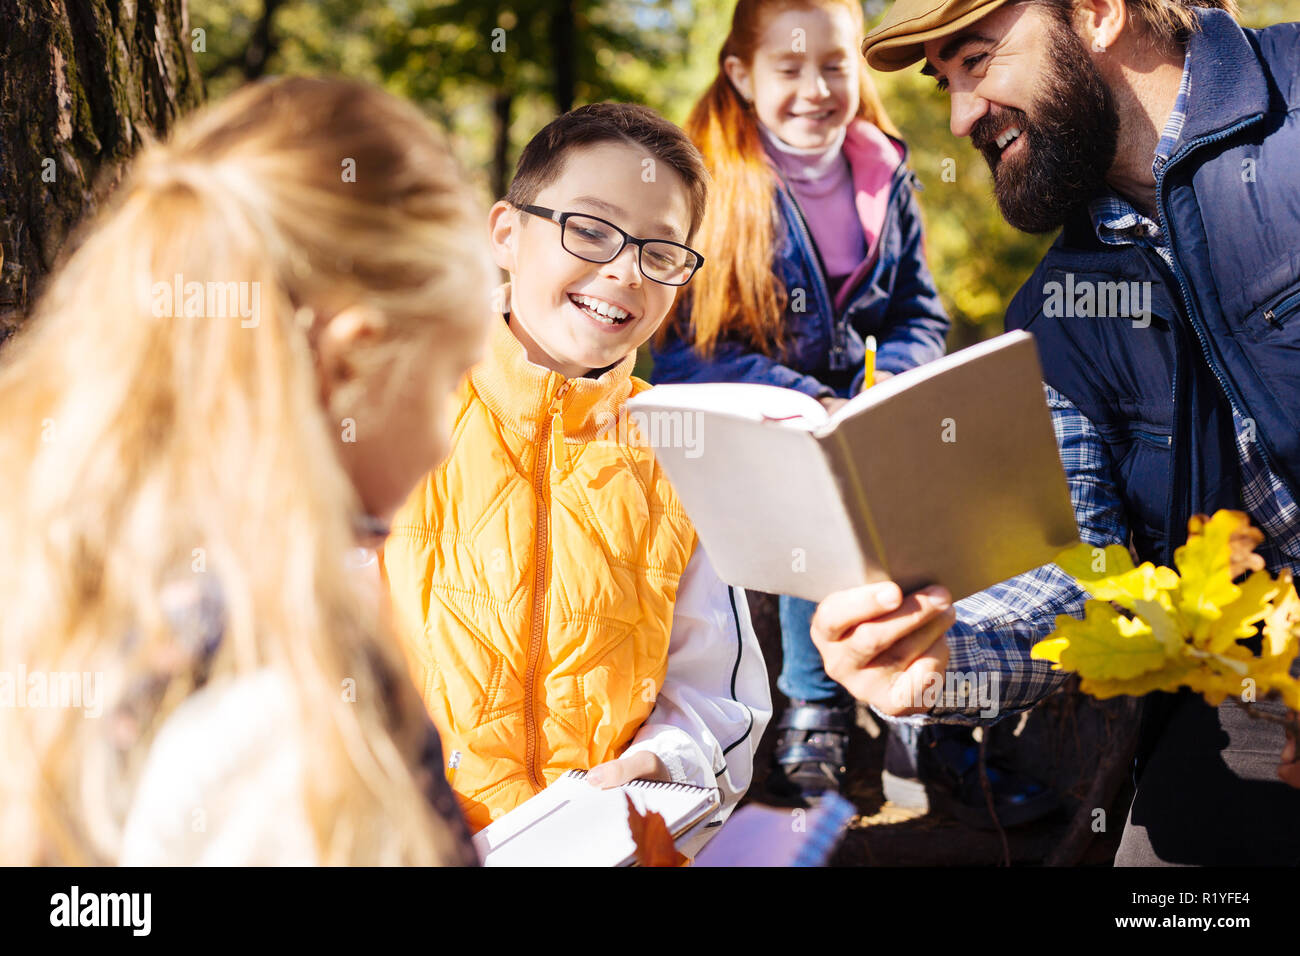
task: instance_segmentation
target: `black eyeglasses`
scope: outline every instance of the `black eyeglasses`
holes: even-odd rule
[[[701,255],[683,244],[668,240],[636,238],[604,219],[582,213],[562,212],[534,205],[519,207],[522,212],[548,219],[561,225],[561,246],[571,254],[586,261],[604,263],[613,261],[629,243],[638,247],[638,265],[642,274],[653,281],[670,286],[681,286],[687,284],[705,260]]]

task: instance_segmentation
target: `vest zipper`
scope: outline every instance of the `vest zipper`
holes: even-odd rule
[[[798,229],[806,250],[810,252],[814,265],[813,274],[813,292],[819,306],[827,317],[831,326],[832,354],[830,358],[830,368],[836,369],[838,351],[840,344],[839,330],[832,300],[830,294],[826,269],[821,253],[812,237],[809,227],[788,180],[779,170],[775,171],[794,214],[794,223]]]
[[[1156,178],[1156,206],[1160,226],[1170,250],[1172,262],[1168,264],[1177,282],[1184,308],[1205,362],[1218,382],[1232,409],[1247,417],[1249,411],[1219,369],[1197,316],[1193,298],[1178,261],[1178,257],[1165,208],[1167,175],[1176,163],[1200,147],[1225,139],[1262,119],[1264,114],[1257,114],[1220,131],[1185,144],[1174,153],[1158,172]],[[1265,439],[1260,435],[1257,442],[1262,457],[1266,466],[1295,499],[1295,492],[1287,478],[1273,465]],[[1178,516],[1182,521],[1176,524],[1174,515],[1170,515],[1167,524],[1170,536],[1167,546],[1171,555],[1174,544],[1185,531],[1189,515]],[[1175,465],[1175,493],[1178,489],[1178,470]],[[1175,423],[1177,426],[1177,405],[1175,405]]]
[[[834,371],[849,367],[843,357],[847,351],[846,331],[840,319],[847,315],[853,303],[846,298],[842,314],[837,308],[829,287],[829,278],[823,258],[811,234],[811,230],[789,182],[780,170],[774,170],[795,214],[795,223],[817,267],[813,278],[814,292],[820,300],[831,325],[831,353],[828,366]],[[877,238],[877,253],[874,260],[871,259],[872,248],[867,250],[868,271],[858,278],[852,272],[845,280],[847,286],[856,277],[860,285],[876,271],[880,261],[879,246],[883,241],[893,213],[900,186],[913,178],[914,174],[906,165],[906,155],[893,172],[885,218]]]
[[[536,445],[538,451],[533,476],[534,491],[536,498],[536,522],[534,560],[533,605],[525,673],[525,766],[529,783],[536,794],[546,787],[537,758],[538,719],[536,706],[538,667],[545,631],[546,574],[549,549],[549,489],[548,466],[551,456],[552,420],[559,411],[556,406],[571,387],[569,382],[563,382],[556,391]]]
[[[1157,446],[1168,447],[1172,446],[1172,435],[1160,435],[1154,432],[1147,430],[1130,428],[1129,433],[1136,438]]]
[[[1300,293],[1294,293],[1286,297],[1280,302],[1265,311],[1263,317],[1270,327],[1277,329],[1283,328],[1284,322],[1278,320],[1277,313],[1287,314],[1293,306],[1300,304]]]

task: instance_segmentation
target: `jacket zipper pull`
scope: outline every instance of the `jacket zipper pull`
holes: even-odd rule
[[[563,408],[562,399],[571,386],[566,382],[559,387],[552,403],[551,439],[552,467],[562,471],[567,468],[567,456],[565,448],[563,420]]]

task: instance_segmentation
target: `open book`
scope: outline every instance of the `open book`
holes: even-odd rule
[[[830,416],[817,400],[794,390],[743,383],[661,385],[630,399],[628,420],[654,448],[694,524],[719,576],[730,585],[819,601],[832,592],[882,580],[894,580],[907,592],[931,583],[944,584],[956,600],[1049,561],[1077,539],[1077,527],[1041,381],[1041,371],[1032,334],[1020,331],[1002,335],[897,375],[861,393]]]
[[[636,847],[628,822],[627,800],[630,796],[639,813],[659,812],[678,845],[720,807],[718,790],[694,785],[638,780],[603,791],[585,782],[585,771],[569,771],[544,790],[477,833],[473,841],[485,866],[625,866],[636,860]]]

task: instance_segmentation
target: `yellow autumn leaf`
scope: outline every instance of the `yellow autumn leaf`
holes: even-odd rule
[[[1082,678],[1080,686],[1083,691],[1099,699],[1106,699],[1123,695],[1139,697],[1155,691],[1176,689],[1184,682],[1186,675],[1195,669],[1195,664],[1189,658],[1167,658],[1160,668],[1127,679],[1105,678]]]
[[[1189,521],[1187,542],[1175,551],[1174,561],[1181,580],[1178,607],[1192,625],[1194,633],[1201,629],[1203,621],[1218,618],[1221,608],[1236,600],[1242,592],[1232,582],[1230,537],[1249,523],[1246,514],[1237,511],[1221,510],[1208,520],[1202,515],[1195,515]]]
[[[1269,689],[1277,692],[1284,703],[1290,710],[1300,712],[1300,681],[1289,675],[1279,678],[1271,684]]]
[[[1170,602],[1162,602],[1154,600],[1135,600],[1132,609],[1151,631],[1152,634],[1165,650],[1166,656],[1175,657],[1183,653],[1185,644],[1183,623]]]
[[[1055,563],[1074,578],[1083,589],[1099,600],[1112,601],[1132,611],[1135,600],[1158,600],[1161,592],[1172,591],[1178,586],[1178,576],[1172,569],[1156,566],[1148,561],[1135,568],[1126,548],[1114,544],[1101,548],[1085,544],[1078,544],[1057,555]]]
[[[1240,674],[1224,673],[1209,667],[1202,667],[1188,672],[1182,680],[1184,685],[1201,694],[1211,706],[1218,707],[1228,696],[1240,696],[1244,691],[1246,677]]]
[[[1290,675],[1290,668],[1300,650],[1300,600],[1289,572],[1285,571],[1277,579],[1281,592],[1264,619],[1262,652],[1250,675],[1257,680],[1257,693],[1277,692],[1291,710],[1300,710],[1300,681]]]
[[[1084,586],[1090,581],[1124,573],[1134,568],[1129,551],[1121,545],[1112,544],[1102,548],[1080,542],[1061,552],[1054,562]]]
[[[1259,700],[1274,692],[1290,709],[1300,711],[1300,681],[1290,675],[1289,668],[1276,662],[1256,660],[1252,665],[1248,674],[1242,679],[1240,692],[1245,700]],[[1250,698],[1243,695],[1248,681],[1253,685]]]
[[[1111,678],[1128,679],[1162,667],[1168,656],[1165,648],[1153,635],[1149,626],[1137,619],[1124,618],[1110,604],[1099,602],[1088,602],[1083,621],[1062,615],[1057,618],[1057,628],[1052,637],[1035,645],[1030,651],[1033,658],[1055,661],[1055,668],[1074,671],[1087,678]]]
[[[1270,658],[1294,658],[1297,648],[1297,636],[1300,631],[1300,597],[1297,593],[1289,571],[1285,571],[1279,576],[1278,583],[1280,595],[1266,612],[1262,629],[1264,637],[1263,656]]]
[[[1236,588],[1238,595],[1233,601],[1219,609],[1201,605],[1201,612],[1192,625],[1190,638],[1194,645],[1216,653],[1225,653],[1240,640],[1252,637],[1257,633],[1257,625],[1269,612],[1272,606],[1269,602],[1279,591],[1278,585],[1267,572],[1262,570],[1255,572]]]
[[[1104,549],[1081,544],[1062,553],[1056,562],[1095,598],[1086,603],[1083,621],[1061,614],[1051,635],[1034,645],[1030,656],[1078,673],[1083,691],[1100,698],[1191,688],[1216,706],[1230,695],[1251,701],[1273,693],[1294,710],[1300,710],[1300,681],[1288,673],[1300,649],[1300,602],[1289,572],[1272,579],[1254,549],[1264,538],[1244,513],[1224,510],[1210,517],[1195,515],[1189,522],[1187,543],[1175,551],[1176,570],[1147,563],[1134,567],[1126,549],[1114,544]],[[1258,655],[1243,641],[1258,634],[1262,621],[1263,649]],[[1252,571],[1239,585],[1234,580]],[[1133,614],[1120,614],[1116,605]]]

